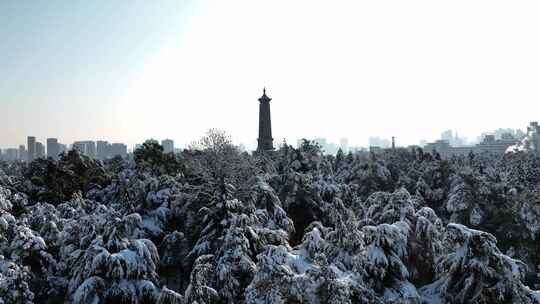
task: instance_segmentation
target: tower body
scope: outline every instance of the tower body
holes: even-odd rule
[[[258,144],[257,151],[274,151],[273,143],[271,122],[271,118],[270,103],[271,99],[266,94],[265,88],[263,91],[263,96],[259,100],[260,103],[259,108],[259,131]]]

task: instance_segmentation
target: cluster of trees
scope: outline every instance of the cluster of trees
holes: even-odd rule
[[[158,144],[144,144],[129,161],[118,158],[104,162],[94,161],[73,151],[56,160],[37,160],[31,163],[0,163],[0,303],[159,303],[164,304],[299,303],[540,303],[540,297],[535,290],[540,256],[536,239],[540,233],[540,159],[525,153],[514,153],[499,158],[486,154],[442,160],[436,153],[400,150],[388,151],[378,155],[357,153],[325,155],[316,144],[306,141],[298,149],[285,144],[273,153],[250,154],[239,150],[223,132],[212,130],[199,143],[179,154],[165,154]]]

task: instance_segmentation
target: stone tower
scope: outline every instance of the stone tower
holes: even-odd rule
[[[270,151],[274,150],[273,143],[271,123],[270,104],[271,99],[266,95],[266,91],[267,90],[263,89],[263,95],[259,99],[260,104],[259,107],[259,131],[258,144],[257,151]]]

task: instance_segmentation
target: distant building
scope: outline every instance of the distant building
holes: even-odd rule
[[[87,155],[86,154],[86,146],[84,142],[77,141],[72,144],[72,150],[76,150],[77,151],[81,154]]]
[[[472,146],[466,146],[454,147],[446,140],[438,140],[432,143],[425,144],[424,150],[427,152],[437,151],[442,157],[447,158],[456,155],[467,155],[472,152],[475,153],[480,153],[487,152],[499,155],[503,155],[509,147],[515,145],[518,141],[512,134],[506,134],[500,139],[495,139],[495,135],[484,135],[483,140],[479,144]]]
[[[174,153],[175,151],[174,145],[174,141],[170,139],[166,139],[161,141],[161,144],[164,150],[164,153]]]
[[[453,131],[451,130],[447,130],[441,133],[441,140],[449,142],[449,143],[452,142],[453,138]]]
[[[9,148],[4,151],[3,156],[4,160],[9,161],[16,161],[21,159],[19,155],[19,149],[11,148]]]
[[[376,154],[381,153],[383,152],[383,148],[382,148],[378,146],[370,146],[369,148],[369,152]]]
[[[345,153],[363,150],[361,147],[349,147],[347,138],[341,138],[339,146],[337,143],[330,142],[325,138],[319,138],[309,139],[304,139],[297,139],[297,148],[300,148],[304,142],[304,140],[307,140],[308,142],[317,144],[325,154],[336,155],[340,148]]]
[[[45,146],[40,142],[36,142],[35,145],[35,157],[36,159],[41,158],[45,158],[46,156],[45,150]]]
[[[124,159],[127,155],[127,147],[125,144],[121,143],[114,143],[112,144],[111,145],[111,150],[110,157],[120,156]]]
[[[19,160],[23,161],[28,159],[27,152],[24,145],[20,145],[18,151],[18,160]]]
[[[509,147],[514,145],[518,142],[513,135],[509,134],[505,134],[501,139],[496,139],[494,135],[489,135],[485,137],[483,141],[476,146],[476,150],[479,152],[488,152],[503,155],[507,151]]]
[[[143,143],[150,144],[159,144],[158,140],[151,138],[149,139],[148,139]]]
[[[349,146],[349,151],[347,152],[356,153],[366,153],[370,150],[368,148],[356,146],[351,146],[350,148]]]
[[[502,137],[509,134],[518,140],[523,138],[525,134],[524,132],[518,129],[510,129],[512,128],[505,129],[499,128],[493,132],[493,135],[495,135],[495,139],[502,139]]]
[[[86,146],[86,155],[92,158],[96,158],[97,157],[96,150],[96,145],[95,141],[87,141],[85,142]]]
[[[527,136],[529,140],[529,144],[535,152],[536,154],[540,156],[540,126],[539,126],[538,122],[531,122],[527,129]]]
[[[97,157],[98,159],[103,160],[108,158],[110,153],[110,146],[108,142],[107,141],[103,141],[99,140],[101,141],[97,141],[96,149]]]
[[[27,139],[27,160],[30,162],[34,160],[36,156],[36,138],[33,136],[28,136]]]
[[[448,141],[451,146],[456,147],[461,147],[465,145],[466,140],[465,138],[461,138],[459,137],[457,132],[454,133],[452,130],[447,130],[441,133],[441,140]]]
[[[392,147],[391,146],[391,142],[389,140],[378,137],[370,137],[369,140],[369,147],[378,147],[383,149]]]
[[[446,154],[451,148],[449,141],[441,139],[431,143],[427,143],[424,147],[425,152],[430,152],[435,151],[439,153],[440,154]]]
[[[127,146],[122,143],[114,143],[110,144],[109,142],[100,140],[96,142],[95,151],[95,157],[101,160],[109,159],[116,156],[127,157]]]
[[[68,152],[68,146],[65,144],[60,144],[59,142],[59,154],[66,153]]]
[[[58,141],[58,139],[54,138],[48,138],[47,141],[47,156],[48,158],[57,159],[60,153],[60,147]]]
[[[73,149],[79,151],[80,153],[92,158],[96,158],[97,157],[96,150],[96,144],[94,141],[88,140],[86,141],[77,141],[73,143]]]

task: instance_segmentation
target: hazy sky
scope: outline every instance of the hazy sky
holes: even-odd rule
[[[16,146],[31,134],[44,142],[46,137],[57,137],[66,144],[78,139],[103,139],[133,144],[150,137],[161,139],[169,136],[182,146],[200,137],[207,128],[221,128],[232,134],[236,142],[252,145],[257,137],[258,100],[265,85],[270,96],[275,140],[280,143],[285,136],[291,144],[301,137],[325,137],[334,141],[346,136],[352,145],[367,145],[368,136],[397,137],[398,144],[415,144],[421,139],[434,140],[445,129],[451,128],[471,138],[498,127],[525,128],[529,121],[540,119],[540,1],[455,0],[397,1],[293,1],[289,0],[201,1],[110,1],[2,0],[0,4],[0,147]]]

